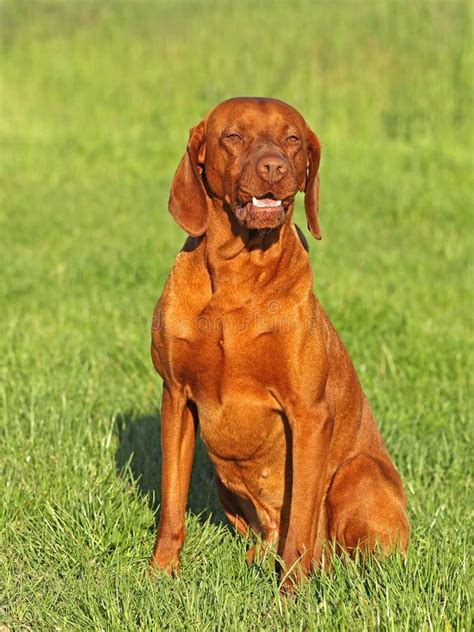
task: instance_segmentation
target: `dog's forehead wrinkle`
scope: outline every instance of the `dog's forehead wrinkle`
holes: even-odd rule
[[[281,101],[273,99],[246,97],[239,97],[222,102],[209,113],[208,120],[208,130],[224,129],[233,125],[259,129],[263,127],[271,129],[275,132],[279,127],[282,132],[284,127],[292,127],[299,128],[305,126],[304,118],[291,106]]]

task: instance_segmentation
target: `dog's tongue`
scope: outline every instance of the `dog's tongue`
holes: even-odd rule
[[[270,208],[277,207],[281,205],[281,200],[275,200],[270,198],[266,198],[258,199],[254,197],[252,199],[252,203],[254,207],[261,208]]]

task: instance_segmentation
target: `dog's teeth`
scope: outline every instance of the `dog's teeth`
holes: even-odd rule
[[[256,199],[258,198],[252,197],[252,202],[254,206],[258,207],[262,207],[266,206],[261,202],[263,201]]]
[[[280,205],[281,205],[281,200],[265,199],[257,199],[256,197],[252,197],[252,204],[256,207],[260,208],[271,207],[276,207]]]

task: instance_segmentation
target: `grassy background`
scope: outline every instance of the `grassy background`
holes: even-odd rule
[[[472,292],[472,118],[469,113],[473,71],[472,6],[469,2],[155,2],[25,2],[17,0],[0,4],[2,47],[1,61],[0,350],[1,479],[0,536],[0,623],[13,630],[83,629],[92,630],[174,629],[469,630],[472,620],[469,602],[469,556],[472,552],[472,452],[469,413]],[[149,581],[143,574],[152,547],[159,500],[159,381],[148,358],[151,313],[174,257],[185,237],[166,212],[169,184],[190,128],[218,101],[237,94],[282,97],[301,111],[319,134],[323,145],[321,218],[324,242],[311,244],[316,291],[349,348],[391,452],[406,482],[413,532],[409,557],[369,565],[337,566],[331,575],[314,577],[291,602],[279,602],[276,577],[266,566],[245,566],[245,542],[226,527],[214,493],[211,468],[200,445],[190,495],[189,534],[182,556],[182,575]],[[300,202],[297,220],[304,225]]]

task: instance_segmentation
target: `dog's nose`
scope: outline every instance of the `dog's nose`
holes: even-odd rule
[[[276,154],[266,154],[257,161],[256,168],[257,174],[264,180],[271,184],[272,183],[280,181],[284,177],[288,171],[288,163],[285,158]]]

